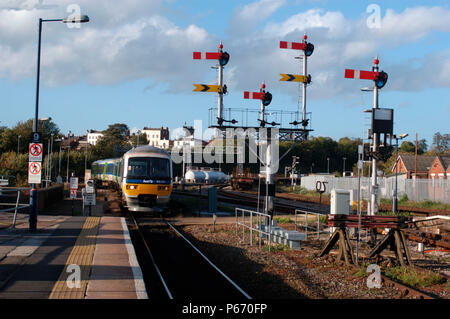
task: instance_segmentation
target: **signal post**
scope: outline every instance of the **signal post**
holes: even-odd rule
[[[388,76],[384,71],[379,72],[379,61],[377,56],[374,61],[374,66],[372,67],[372,71],[368,71],[348,69],[345,70],[345,78],[373,80],[375,85],[373,89],[374,95],[372,115],[372,127],[371,131],[372,141],[372,150],[370,154],[372,158],[371,194],[371,202],[368,214],[370,215],[374,215],[378,212],[377,197],[378,188],[377,179],[377,160],[379,148],[380,137],[381,133],[385,133],[385,145],[386,143],[386,134],[392,134],[393,111],[389,109],[379,109],[378,97],[379,91],[387,82]],[[383,111],[390,111],[391,115],[390,119],[384,120],[380,120],[388,122],[387,124],[388,128],[378,128],[375,123],[378,119],[377,118],[378,110]]]

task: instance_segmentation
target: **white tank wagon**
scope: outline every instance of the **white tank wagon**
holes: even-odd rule
[[[185,175],[185,181],[188,183],[202,183],[202,184],[206,182],[206,175],[204,171],[198,170],[188,170]]]
[[[206,181],[204,181],[208,184],[222,184],[227,182],[229,178],[227,175],[220,171],[204,171],[204,172],[206,176]]]

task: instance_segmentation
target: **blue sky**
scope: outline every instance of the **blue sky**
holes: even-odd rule
[[[380,68],[389,74],[389,81],[380,93],[380,107],[395,108],[395,133],[409,133],[411,141],[417,134],[431,144],[434,132],[449,133],[450,105],[450,10],[448,1],[337,1],[315,0],[199,1],[164,0],[98,1],[80,0],[76,3],[92,20],[78,29],[70,29],[59,23],[44,23],[42,51],[40,117],[51,116],[63,132],[70,131],[83,135],[87,129],[104,130],[111,123],[125,123],[131,128],[168,126],[172,130],[185,124],[193,125],[194,120],[203,120],[205,129],[208,124],[208,109],[217,105],[216,94],[192,92],[194,83],[214,84],[218,79],[212,61],[192,61],[192,51],[216,51],[219,41],[223,41],[224,49],[232,55],[223,75],[230,92],[224,98],[225,107],[258,109],[258,101],[243,100],[243,91],[257,91],[264,80],[274,99],[268,109],[293,111],[297,109],[298,90],[296,84],[279,81],[279,73],[300,73],[295,51],[279,49],[279,40],[300,41],[305,31],[316,49],[308,61],[308,71],[314,80],[308,88],[307,112],[312,112],[312,136],[329,136],[335,139],[362,136],[364,121],[363,110],[372,107],[373,94],[360,92],[360,88],[372,85],[370,81],[344,79],[344,68],[370,70],[375,56],[379,54]],[[37,18],[57,18],[67,16],[69,6],[74,0],[0,0],[0,93],[2,97],[0,123],[9,127],[34,116],[37,37]],[[369,28],[366,22],[370,15],[366,10],[370,4],[379,5],[381,16],[379,28]]]

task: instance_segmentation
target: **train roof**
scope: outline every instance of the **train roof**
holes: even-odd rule
[[[100,164],[100,165],[102,164],[115,162],[120,160],[120,158],[112,158],[108,159],[104,159],[95,161],[91,164]]]
[[[163,149],[158,148],[153,146],[145,145],[143,146],[139,146],[132,149],[127,152],[126,152],[124,156],[127,156],[135,154],[136,155],[142,155],[145,153],[155,153],[163,155],[170,156],[168,152]]]

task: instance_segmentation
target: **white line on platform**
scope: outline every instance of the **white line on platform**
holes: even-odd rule
[[[129,262],[132,269],[134,278],[136,293],[138,299],[149,299],[146,290],[142,272],[137,259],[135,252],[125,220],[125,218],[121,217],[121,223],[123,228],[124,234],[125,245],[127,249],[129,258]]]

